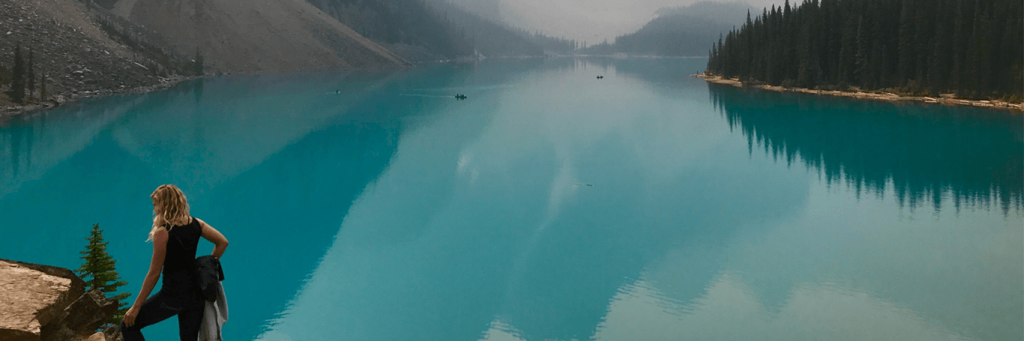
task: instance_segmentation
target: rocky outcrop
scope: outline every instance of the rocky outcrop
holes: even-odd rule
[[[106,298],[102,292],[94,291],[85,292],[85,283],[70,270],[62,268],[0,259],[0,321],[0,341],[50,341],[81,340],[94,334],[98,328],[108,321],[117,309],[117,302]]]

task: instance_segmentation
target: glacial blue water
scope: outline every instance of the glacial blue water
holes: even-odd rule
[[[178,184],[188,196],[193,213],[223,232],[232,243],[223,258],[230,317],[223,334],[230,340],[1018,340],[1024,332],[1024,123],[1020,113],[967,108],[885,103],[735,89],[688,77],[704,67],[706,59],[574,59],[564,58],[435,65],[406,70],[220,77],[185,83],[163,92],[89,100],[0,124],[0,258],[76,268],[91,225],[99,222],[128,292],[136,295],[149,262],[152,245],[144,242],[151,220],[150,192],[161,183]],[[177,340],[176,319],[146,329],[149,340]]]

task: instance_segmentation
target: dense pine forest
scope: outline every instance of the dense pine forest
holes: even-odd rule
[[[781,9],[774,6],[752,20],[749,14],[745,23],[722,38],[711,49],[707,72],[727,77],[776,85],[831,89],[844,89],[852,86],[867,90],[886,90],[922,95],[953,93],[965,98],[1000,98],[1015,102],[1021,102],[1024,83],[1024,32],[1021,0],[805,0],[799,7],[791,8],[788,0]]]

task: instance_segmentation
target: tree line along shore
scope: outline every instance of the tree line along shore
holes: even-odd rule
[[[771,6],[752,18],[749,5],[704,2],[660,10],[656,18],[636,32],[618,37],[614,44],[589,45],[511,27],[475,14],[444,0],[396,0],[405,6],[388,6],[376,1],[338,0],[284,0],[270,4],[246,2],[242,27],[227,19],[235,10],[230,0],[214,0],[202,10],[203,21],[190,20],[191,14],[164,7],[159,0],[54,0],[50,3],[21,2],[0,3],[0,123],[15,114],[55,106],[78,98],[161,89],[203,74],[278,72],[340,68],[402,67],[411,63],[502,56],[584,55],[621,53],[647,55],[691,55],[710,48],[705,80],[730,84],[735,80],[748,87],[891,100],[915,100],[938,103],[1017,108],[1024,97],[1024,18],[1019,0],[804,0],[798,5]],[[291,27],[294,22],[315,22],[325,34],[298,30],[265,32],[267,26],[251,24],[272,18],[275,26]],[[282,54],[281,41],[301,47]],[[166,18],[161,25],[140,25],[156,18]],[[224,32],[222,39],[213,39],[203,32]],[[356,13],[369,14],[376,20],[364,20]]]
[[[1024,38],[1022,3],[1017,0],[805,0],[799,6],[791,7],[788,1],[781,7],[771,7],[752,20],[748,12],[746,23],[722,37],[711,49],[704,78],[714,82],[729,83],[736,81],[766,89],[797,89],[801,92],[850,93],[850,97],[883,99],[896,98],[917,99],[926,102],[987,106],[994,105],[1019,110],[1024,91]]]
[[[849,88],[845,90],[831,90],[780,86],[748,81],[744,82],[737,77],[733,78],[727,78],[712,74],[703,73],[693,75],[693,77],[700,78],[710,83],[727,85],[747,89],[756,89],[780,92],[789,92],[859,99],[864,100],[872,100],[894,102],[917,102],[935,104],[978,107],[996,109],[1004,109],[1024,112],[1024,103],[1013,103],[1002,100],[983,100],[956,98],[954,93],[942,94],[935,96],[915,96],[882,91],[864,91],[854,88]]]

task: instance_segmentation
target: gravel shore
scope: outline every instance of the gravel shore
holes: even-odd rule
[[[1000,109],[1006,109],[1020,112],[1024,110],[1024,103],[1013,103],[997,100],[978,100],[958,99],[949,94],[941,97],[906,96],[885,92],[846,91],[797,88],[790,88],[779,86],[745,83],[736,78],[729,79],[713,74],[700,73],[692,76],[703,79],[710,83],[729,85],[741,88],[760,89],[779,92],[791,92],[830,96],[896,102],[901,101],[920,102],[936,104],[966,106]]]

